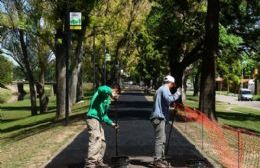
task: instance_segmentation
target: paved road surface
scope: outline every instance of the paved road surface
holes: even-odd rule
[[[151,167],[150,164],[153,160],[154,145],[153,128],[148,118],[153,104],[153,102],[147,100],[152,100],[152,97],[144,97],[140,91],[129,91],[129,90],[121,95],[116,106],[112,104],[111,111],[118,110],[119,123],[120,127],[119,138],[119,155],[130,156],[130,162],[129,167],[134,168]],[[169,151],[169,157],[171,162],[174,167],[196,167],[199,161],[204,164],[208,165],[205,167],[212,167],[207,160],[203,157],[201,153],[195,149],[194,145],[189,142],[184,136],[174,128]],[[83,130],[74,140],[71,144],[70,144],[55,157],[52,159],[46,167],[49,168],[79,168],[83,167],[87,149],[87,144],[88,138],[86,130]],[[107,144],[107,150],[105,156],[105,161],[110,164],[110,160],[112,156],[115,156],[115,131],[111,128],[105,125],[105,129]]]
[[[247,107],[254,108],[260,110],[260,101],[238,101],[238,98],[233,96],[217,95],[216,96],[216,100],[219,101],[226,102],[231,104],[235,104],[243,107]]]

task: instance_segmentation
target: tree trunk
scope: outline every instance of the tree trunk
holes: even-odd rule
[[[70,83],[70,91],[69,95],[70,101],[70,106],[71,106],[76,103],[77,89],[79,75],[81,68],[82,63],[80,63],[74,67],[72,72]]]
[[[193,96],[198,96],[199,89],[199,85],[200,81],[199,82],[200,75],[200,71],[198,70],[195,76],[193,84],[194,90]]]
[[[29,80],[30,95],[31,105],[31,114],[33,115],[37,115],[37,100],[35,88],[35,85],[33,81]]]
[[[177,86],[178,87],[182,87],[182,80],[185,66],[184,68],[179,66],[181,65],[179,64],[174,64],[176,65],[172,65],[171,68],[171,75],[175,78],[175,82]]]
[[[187,85],[187,81],[190,74],[191,76],[192,71],[194,67],[193,66],[189,66],[191,67],[186,68],[183,74],[182,81],[182,102],[185,102],[186,101],[186,97]]]
[[[230,83],[228,79],[227,80],[227,93],[231,92],[230,91]]]
[[[173,91],[173,94],[177,89],[178,87],[182,87],[182,79],[184,71],[184,70],[181,66],[180,68],[180,64],[178,63],[174,65],[170,65],[171,69],[171,74],[175,79],[176,87]],[[177,104],[178,103],[182,104],[183,103],[182,100],[182,96],[179,100],[178,98]]]
[[[22,83],[17,83],[18,95],[18,101],[20,101],[24,100],[24,96],[27,94],[24,90],[24,84]]]
[[[34,80],[34,79],[30,65],[28,55],[27,48],[24,39],[24,34],[23,30],[20,29],[19,32],[20,43],[21,45],[23,56],[23,62],[25,66],[26,72],[25,76],[26,75],[28,79],[30,91],[31,108],[31,115],[37,115],[37,104],[36,99],[37,101],[36,94]]]
[[[77,90],[78,80],[81,69],[82,63],[82,58],[81,60],[82,54],[82,45],[84,38],[84,37],[86,30],[87,24],[87,20],[84,20],[81,32],[79,33],[77,37],[78,37],[76,49],[75,54],[75,66],[73,68],[70,80],[70,94],[69,92],[70,104],[69,109],[71,109],[71,106],[76,103],[77,99]]]
[[[64,36],[63,32],[61,28],[57,30],[55,46],[56,64],[56,84],[57,82],[56,89],[56,100],[57,108],[56,115],[56,119],[63,118],[65,113],[65,85],[66,85],[65,81],[66,71],[65,59],[65,55],[66,47],[65,49],[66,44],[64,38],[65,34]],[[60,40],[62,39],[63,41],[61,42]]]
[[[202,59],[201,80],[200,94],[200,98],[199,107],[201,111],[207,114],[209,118],[214,119],[216,119],[215,108],[215,58],[218,45],[219,33],[219,0],[208,0],[207,14],[205,28],[206,28],[205,45],[205,52]]]
[[[182,102],[185,102],[186,100],[186,96],[187,86],[187,82],[188,76],[184,74],[182,80]]]
[[[77,97],[76,95],[77,99],[76,102],[79,102],[81,99],[82,101],[82,99],[84,96],[83,86],[82,75],[82,68],[79,73],[78,81],[77,88]]]
[[[48,111],[48,104],[49,100],[48,96],[46,96],[44,87],[45,85],[45,65],[42,61],[42,60],[39,61],[40,67],[39,81],[37,84],[36,82],[37,92],[39,96],[40,108],[40,113],[43,114],[43,113]]]

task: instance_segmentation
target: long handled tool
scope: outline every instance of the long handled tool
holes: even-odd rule
[[[115,143],[116,147],[116,156],[118,156],[118,129],[119,128],[116,128],[115,131],[115,142],[116,144]],[[117,100],[115,100],[115,120],[116,126],[118,127],[118,118],[117,104]]]
[[[169,154],[168,153],[169,148],[170,144],[170,141],[172,132],[174,120],[176,116],[177,112],[176,108],[173,109],[173,114],[172,121],[171,121],[169,134],[166,147],[165,150],[165,155]]]
[[[129,161],[129,157],[127,156],[119,156],[118,151],[118,129],[119,128],[115,129],[115,139],[116,151],[115,155],[117,156],[111,158],[112,163],[114,168],[127,168],[128,163]],[[118,125],[118,116],[117,103],[117,99],[115,102],[115,121],[117,127]]]

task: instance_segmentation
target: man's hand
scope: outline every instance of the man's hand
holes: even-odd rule
[[[180,95],[182,94],[182,89],[183,88],[179,87],[176,92],[179,96]]]
[[[114,123],[112,123],[112,127],[115,129],[119,129],[119,125]]]
[[[112,92],[112,99],[117,100],[118,100],[119,96],[120,95],[115,92]]]
[[[112,100],[113,98],[116,102],[118,100],[119,96],[120,95],[118,95],[112,96]]]

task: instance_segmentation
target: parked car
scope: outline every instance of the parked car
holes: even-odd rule
[[[253,100],[253,96],[250,90],[248,89],[243,89],[245,88],[241,89],[240,90],[238,94],[238,101],[249,100],[247,101],[252,101]]]

